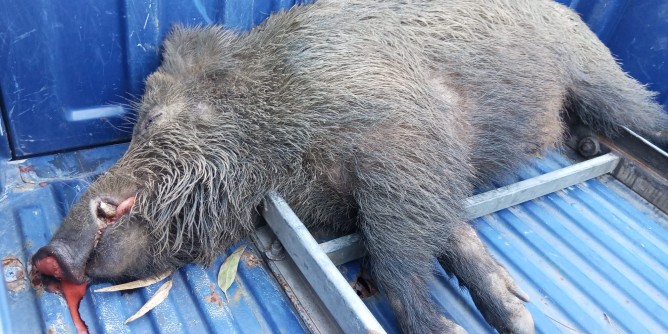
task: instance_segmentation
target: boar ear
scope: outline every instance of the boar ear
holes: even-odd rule
[[[224,52],[229,44],[235,37],[235,33],[225,30],[219,26],[211,26],[203,27],[199,26],[191,27],[184,27],[180,25],[176,25],[169,34],[163,45],[163,69],[168,73],[179,76],[184,75],[195,75],[203,73],[210,69],[218,67],[224,57]]]

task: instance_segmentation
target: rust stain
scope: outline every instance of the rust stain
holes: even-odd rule
[[[275,277],[285,293],[288,297],[300,316],[300,317],[304,322],[307,328],[310,332],[315,333],[319,332],[318,327],[314,324],[306,310],[297,296],[295,295],[290,286],[281,274],[277,274]]]
[[[45,181],[41,182],[40,181],[39,186],[44,187],[46,187],[48,184],[48,182],[43,182]]]
[[[254,267],[263,264],[263,260],[257,257],[254,253],[249,251],[250,252],[244,252],[241,257],[242,260],[250,267]]]
[[[4,280],[8,290],[15,292],[21,291],[26,288],[26,273],[25,268],[21,261],[17,258],[12,256],[4,257],[2,261]]]
[[[210,287],[211,293],[204,299],[208,302],[213,303],[219,306],[220,307],[222,307],[222,301],[223,301],[220,295],[216,292],[215,285],[212,283],[210,283]]]

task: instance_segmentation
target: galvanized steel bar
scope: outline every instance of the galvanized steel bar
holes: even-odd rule
[[[274,233],[269,226],[265,225],[256,229],[255,233],[252,236],[258,250],[266,256],[268,266],[292,303],[295,309],[303,321],[306,327],[311,334],[345,334],[336,321],[327,309],[322,301],[308,282],[302,272],[287,254],[281,244],[280,250],[274,248],[277,243],[280,244]]]
[[[282,198],[277,194],[272,192],[266,196],[264,204],[263,215],[268,224],[272,229],[292,259],[297,265],[344,332],[349,333],[385,333],[385,331],[338,270],[323,251],[307,229]]]
[[[611,172],[616,168],[620,160],[618,156],[610,153],[551,172],[506,186],[477,195],[468,198],[465,203],[465,218],[470,220],[479,217],[522,203],[559,190],[585,181]]]
[[[328,241],[320,244],[320,248],[325,252],[333,263],[338,266],[338,265],[343,264],[358,258],[366,252],[362,244],[360,235],[355,233]]]

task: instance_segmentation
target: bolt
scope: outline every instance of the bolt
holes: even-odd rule
[[[596,155],[600,153],[600,145],[597,139],[593,137],[589,136],[581,139],[578,144],[578,150],[581,155],[585,157],[591,157]]]
[[[271,260],[276,261],[281,261],[285,259],[285,253],[284,249],[282,245],[278,239],[275,239],[271,244],[269,250],[265,251],[265,255]]]
[[[10,283],[18,280],[19,275],[22,273],[22,269],[15,267],[17,266],[9,266],[4,268],[4,278],[7,283]]]

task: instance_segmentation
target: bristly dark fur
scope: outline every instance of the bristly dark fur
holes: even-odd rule
[[[462,200],[471,194],[473,187],[509,170],[562,140],[562,113],[568,109],[597,130],[613,135],[620,125],[653,135],[668,123],[653,94],[621,70],[609,52],[572,11],[550,0],[499,0],[417,1],[321,0],[315,4],[276,14],[254,30],[239,35],[219,27],[175,28],[165,42],[163,65],[148,78],[131,146],[119,162],[92,186],[82,201],[74,207],[53,243],[86,254],[87,266],[70,264],[94,278],[112,280],[145,276],[192,262],[208,264],[223,250],[250,233],[257,208],[266,192],[279,191],[309,227],[361,232],[374,278],[392,306],[405,333],[458,332],[461,328],[441,315],[428,296],[426,281],[433,273],[432,261],[435,257],[468,288],[486,319],[501,332],[533,333],[533,320],[522,303],[527,299],[505,270],[488,255],[472,227],[461,218]],[[88,230],[92,220],[88,202],[96,198],[122,199],[138,193],[132,211],[106,230],[96,250],[71,235]]]

